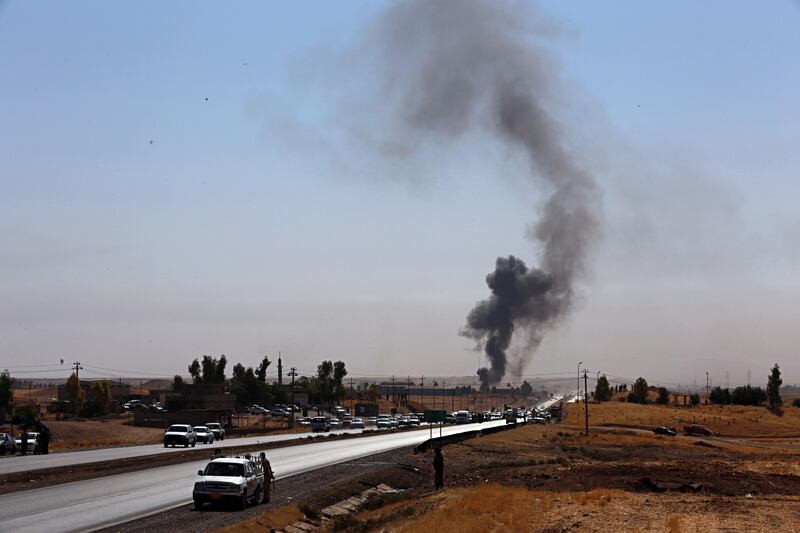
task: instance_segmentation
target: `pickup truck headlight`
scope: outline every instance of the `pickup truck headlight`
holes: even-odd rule
[[[202,482],[196,482],[194,486],[194,490],[197,491],[201,491],[205,490],[205,484]]]

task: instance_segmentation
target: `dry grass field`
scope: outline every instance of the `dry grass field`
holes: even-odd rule
[[[701,405],[694,407],[674,406],[663,406],[652,404],[645,405],[611,401],[611,402],[589,404],[589,423],[593,426],[609,425],[649,429],[659,426],[675,427],[680,430],[684,425],[699,423],[711,429],[715,434],[723,436],[757,438],[775,438],[800,437],[800,407],[783,407],[783,415],[774,414],[764,407]],[[580,425],[584,424],[584,404],[567,404],[565,424]]]
[[[797,431],[798,409],[788,407],[780,417],[762,408],[718,407],[678,408],[613,402],[603,405],[590,404],[593,425],[622,425],[628,428],[592,428],[587,438],[577,427],[577,406],[571,406],[567,424],[530,425],[445,446],[445,491],[432,491],[431,454],[409,454],[401,461],[418,469],[417,481],[406,487],[401,497],[376,508],[362,510],[327,526],[331,531],[439,532],[596,531],[684,532],[705,531],[800,531],[800,439],[786,436]],[[704,423],[728,437],[667,437],[636,429],[662,425],[677,426],[695,421]],[[282,524],[258,521],[258,525],[281,528]],[[381,481],[392,485],[393,477]]]
[[[122,424],[126,419],[111,419],[107,421],[88,420],[84,421],[45,421],[55,438],[50,446],[54,450],[65,449],[76,449],[161,443],[163,436],[163,429],[138,427]]]
[[[303,515],[296,504],[273,507],[255,517],[236,523],[226,527],[216,529],[213,533],[261,533],[275,529],[280,529],[300,519]]]
[[[406,501],[378,510],[358,513],[353,517],[351,530],[399,532],[422,531],[451,532],[494,531],[505,532],[528,531],[631,531],[654,532],[699,531],[800,531],[800,448],[790,451],[752,445],[747,439],[724,442],[687,437],[666,437],[623,429],[593,430],[587,438],[578,431],[551,426],[528,426],[445,447],[447,491],[431,492],[428,484]],[[630,417],[636,418],[637,406],[630,405]],[[424,470],[425,462],[416,465]]]
[[[411,513],[404,513],[402,504],[376,512],[359,514],[354,518],[382,524],[379,531],[392,532],[408,532],[425,531],[449,533],[492,531],[514,533],[524,531],[558,532],[571,531],[606,532],[611,531],[666,532],[721,531],[796,531],[800,526],[797,521],[800,511],[800,497],[751,499],[745,502],[736,498],[694,497],[690,503],[683,494],[653,495],[606,489],[597,489],[587,492],[548,492],[491,484],[451,489],[427,495],[405,505],[411,508]]]

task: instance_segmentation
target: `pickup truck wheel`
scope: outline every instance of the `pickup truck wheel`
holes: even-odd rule
[[[168,446],[168,444],[166,443],[164,443],[164,448],[167,448]]]
[[[203,509],[203,502],[198,500],[195,500],[194,503],[194,510],[199,511]]]
[[[258,505],[261,501],[261,488],[259,485],[256,489],[254,497],[254,505]]]
[[[194,448],[196,445],[196,441],[194,442],[192,442],[191,446]]]
[[[184,447],[187,448],[189,447],[189,443],[187,442],[188,443],[184,444]]]
[[[247,506],[247,492],[245,488],[242,495],[239,504],[239,510],[245,510]]]

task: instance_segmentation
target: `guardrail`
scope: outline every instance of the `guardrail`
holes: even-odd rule
[[[464,441],[465,440],[491,434],[516,428],[525,424],[521,422],[494,426],[481,429],[439,437],[434,437],[423,442],[414,447],[414,453],[420,453],[435,448]]]

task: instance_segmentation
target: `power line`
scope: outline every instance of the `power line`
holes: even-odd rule
[[[96,365],[92,365],[86,364],[87,367],[92,368],[114,372],[129,374],[148,376],[159,377],[165,378],[168,377],[161,373],[143,372],[143,371],[120,369],[104,367]]]

